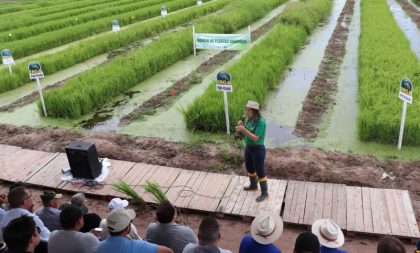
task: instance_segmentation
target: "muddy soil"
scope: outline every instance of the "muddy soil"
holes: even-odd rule
[[[100,157],[146,163],[164,166],[169,166],[191,170],[212,171],[211,172],[244,174],[243,166],[242,151],[231,143],[218,144],[202,143],[193,146],[186,144],[165,141],[158,138],[135,137],[107,132],[77,132],[54,128],[41,128],[19,127],[8,125],[0,125],[0,143],[49,152],[64,152],[64,147],[73,140],[81,140],[95,142]],[[322,182],[341,183],[349,185],[383,188],[409,189],[418,221],[420,221],[420,173],[420,161],[379,160],[370,156],[332,152],[326,152],[314,148],[302,147],[289,149],[267,149],[266,168],[267,174],[272,178]],[[396,180],[380,180],[384,171],[394,176]]]
[[[406,0],[397,0],[398,2],[402,7],[405,12],[409,15],[412,20],[417,26],[420,30],[420,12],[411,4]]]
[[[346,51],[346,45],[349,29],[353,14],[355,1],[353,0],[348,0],[345,5],[341,13],[334,31],[325,50],[325,54],[320,66],[319,71],[313,82],[305,100],[303,106],[296,123],[294,134],[309,139],[315,138],[319,131],[317,125],[322,119],[324,114],[328,109],[333,100],[333,96],[335,93],[341,65]]]
[[[250,228],[250,222],[246,222],[235,218],[225,217],[227,218],[217,218],[221,228],[221,239],[219,245],[220,247],[231,250],[233,252],[239,252],[239,245],[240,241],[244,235],[249,234]],[[378,242],[378,238],[365,236],[359,236],[355,237],[347,237],[346,242],[343,248],[349,252],[356,253],[375,253]],[[156,222],[155,217],[155,207],[149,205],[144,209],[139,209],[132,205],[128,207],[136,210],[137,216],[133,222],[137,229],[140,236],[144,238],[148,224],[152,222]],[[284,252],[293,252],[295,241],[299,234],[306,230],[300,227],[290,227],[286,226],[280,238],[274,243]],[[191,227],[197,235],[200,221],[207,215],[199,213],[187,213],[183,212],[182,215],[178,215],[177,220],[178,224],[184,222],[185,225]],[[88,197],[86,204],[90,212],[96,213],[103,218],[106,218],[108,211],[108,201]],[[40,195],[42,194],[42,190],[37,188],[30,188],[35,204],[35,210],[42,206],[40,199]],[[407,241],[403,241],[405,247],[407,252],[414,252],[415,245]],[[70,202],[71,195],[63,194],[63,198],[61,199],[61,203]],[[0,192],[7,192],[8,185],[4,183],[0,183]]]

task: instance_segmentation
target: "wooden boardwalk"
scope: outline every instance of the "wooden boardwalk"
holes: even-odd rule
[[[242,190],[243,186],[248,183],[248,177],[196,171],[124,161],[111,160],[112,165],[105,181],[101,183],[101,187],[88,188],[77,184],[61,181],[62,169],[68,165],[67,156],[61,153],[51,153],[22,149],[14,146],[0,145],[0,179],[6,181],[22,181],[32,185],[53,188],[64,191],[76,192],[80,191],[99,196],[107,196],[124,197],[124,195],[112,189],[112,184],[121,179],[131,185],[149,204],[154,202],[152,196],[144,191],[143,186],[148,181],[156,183],[161,186],[170,201],[175,205],[181,208],[214,213],[246,217],[255,217],[261,210],[281,214],[285,223],[303,225],[311,225],[314,220],[321,218],[329,218],[335,220],[344,231],[351,232],[383,235],[388,234],[406,238],[419,238],[420,234],[408,191],[388,189],[378,189],[362,187],[354,187],[341,184],[290,181],[269,179],[268,183],[270,196],[268,200],[260,203],[254,202],[259,192],[246,192]]]

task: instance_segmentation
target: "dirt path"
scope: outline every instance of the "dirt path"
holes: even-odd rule
[[[85,132],[83,133],[54,128],[41,128],[17,127],[10,125],[0,125],[0,143],[49,152],[64,152],[65,145],[74,140],[82,140],[94,142],[101,157],[175,167],[192,170],[210,171],[214,172],[243,174],[241,150],[230,143],[218,144],[205,143],[193,146],[185,144],[170,142],[157,138],[134,137],[107,132],[93,133]],[[416,213],[417,220],[420,221],[420,167],[420,161],[379,160],[373,157],[367,156],[334,152],[326,152],[312,148],[294,148],[292,149],[267,149],[266,169],[269,176],[273,178],[320,182],[343,183],[349,185],[365,186],[383,188],[395,188],[409,190]],[[393,180],[387,179],[381,180],[384,170],[397,178]]]
[[[315,138],[319,131],[317,125],[322,119],[324,114],[328,109],[333,100],[332,97],[336,90],[340,69],[346,50],[346,46],[349,30],[349,28],[353,15],[355,0],[348,0],[345,5],[341,13],[334,31],[328,44],[317,75],[311,85],[311,87],[306,97],[301,111],[297,120],[294,133],[298,136],[308,138]]]
[[[417,26],[420,30],[420,12],[411,4],[406,0],[397,0],[398,2],[402,7],[405,12],[409,15],[412,20]]]

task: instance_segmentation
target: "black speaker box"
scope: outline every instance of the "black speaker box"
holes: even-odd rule
[[[93,179],[97,177],[101,174],[102,170],[102,165],[99,161],[97,154],[96,148],[94,143],[91,143],[75,141],[65,147],[66,152],[69,163],[70,164],[71,172],[74,178],[78,178]]]

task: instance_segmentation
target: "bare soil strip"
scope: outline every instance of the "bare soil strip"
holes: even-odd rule
[[[321,120],[324,114],[328,109],[333,100],[333,95],[335,94],[341,65],[346,52],[346,46],[349,30],[348,28],[350,25],[353,15],[355,0],[348,0],[345,5],[341,13],[334,31],[325,50],[325,54],[320,66],[319,71],[312,84],[304,103],[296,124],[294,133],[298,136],[310,139],[316,137],[319,131],[317,125]]]
[[[417,26],[420,30],[420,12],[411,4],[406,0],[397,0],[400,4],[405,12],[409,15],[412,20]]]

